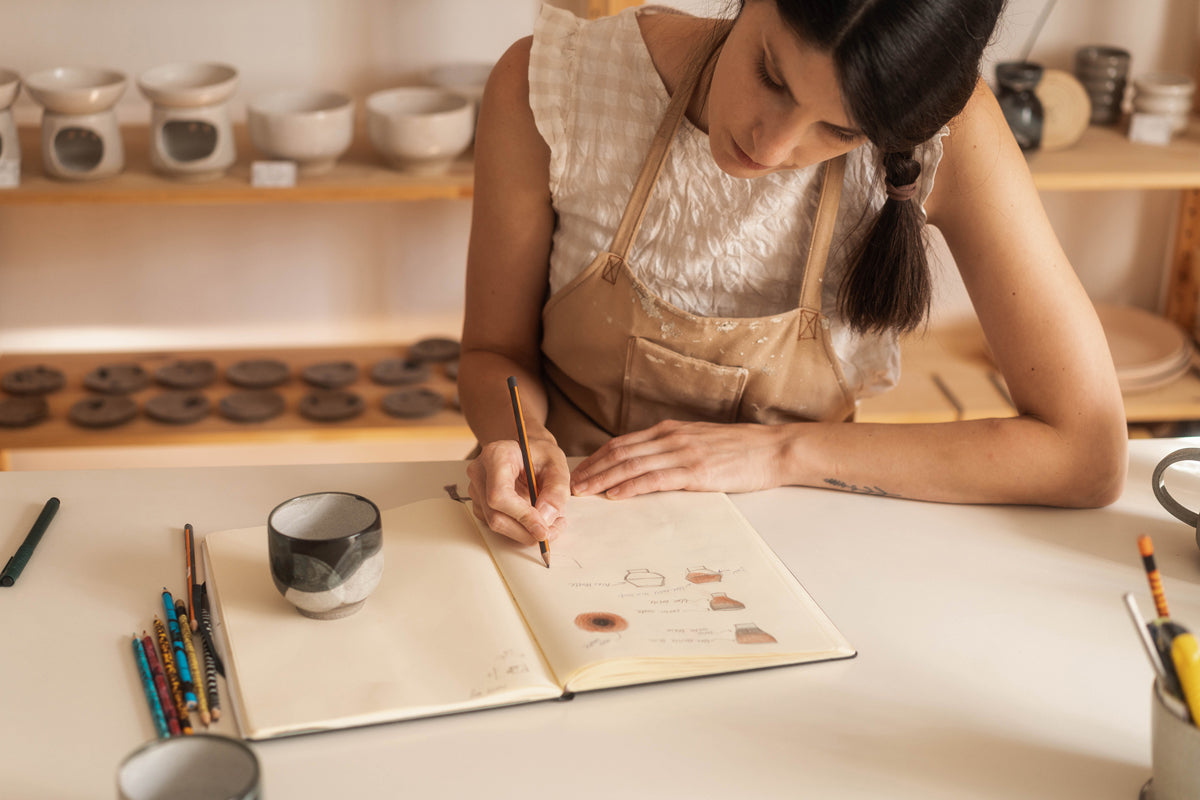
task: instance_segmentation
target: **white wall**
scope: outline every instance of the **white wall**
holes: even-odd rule
[[[60,350],[371,341],[429,332],[454,333],[459,311],[470,211],[467,200],[419,203],[210,206],[0,206],[0,350]],[[510,42],[529,32],[537,0],[208,0],[196,4],[167,0],[0,0],[0,64],[24,73],[68,63],[118,67],[132,77],[151,66],[179,60],[222,60],[239,67],[242,82],[231,108],[238,119],[254,94],[279,87],[318,85],[348,90],[359,98],[379,87],[416,80],[425,67],[456,60],[495,60]],[[1043,199],[1066,248],[1094,298],[1156,307],[1176,202],[1171,192],[1047,193]],[[1070,69],[1071,53],[1082,43],[1112,43],[1133,52],[1135,72],[1163,69],[1193,73],[1198,26],[1194,0],[1059,0],[1030,56],[1050,67]],[[987,64],[1019,57],[1042,0],[1012,0]],[[118,111],[126,121],[147,120],[150,108],[131,83]],[[939,297],[939,315],[954,315],[967,309],[961,291],[951,277]],[[16,106],[18,118],[33,123],[39,110],[23,95]],[[697,11],[714,7],[713,0],[676,0],[671,4]]]

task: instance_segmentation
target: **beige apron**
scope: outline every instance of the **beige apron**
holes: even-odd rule
[[[661,299],[640,281],[625,259],[645,213],[646,204],[699,77],[695,75],[677,90],[655,136],[609,251],[599,254],[585,270],[548,299],[543,311],[543,351],[549,407],[547,426],[567,455],[588,455],[613,436],[646,428],[666,419],[772,423],[819,420],[840,421],[849,418],[855,406],[830,341],[829,322],[821,312],[821,288],[845,167],[845,156],[827,162],[797,309],[766,317],[746,318],[702,317],[683,311]]]

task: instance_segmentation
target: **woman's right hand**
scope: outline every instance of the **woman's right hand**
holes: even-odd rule
[[[551,438],[531,438],[529,439],[530,457],[538,491],[536,508],[531,505],[520,448],[516,440],[498,440],[484,446],[479,456],[468,465],[469,493],[475,515],[493,531],[523,544],[533,544],[542,540],[552,541],[562,532],[566,521],[562,511],[570,494],[570,474],[564,453]]]

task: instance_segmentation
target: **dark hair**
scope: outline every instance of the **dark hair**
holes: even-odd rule
[[[993,33],[1005,0],[774,0],[781,17],[805,41],[832,56],[849,116],[881,153],[886,180],[890,187],[905,187],[919,179],[921,166],[913,157],[914,147],[928,140],[963,109],[978,84],[981,56]],[[838,308],[853,329],[860,332],[911,331],[927,318],[933,292],[919,208],[909,200],[889,197],[855,257],[839,291]]]

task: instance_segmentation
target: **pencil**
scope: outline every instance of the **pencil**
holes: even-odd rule
[[[203,645],[205,672],[205,689],[211,718],[215,721],[220,719],[219,696],[217,674],[224,675],[224,668],[213,643],[213,637],[210,613],[208,605],[206,585],[200,584],[200,616]]]
[[[154,682],[160,705],[163,711],[168,729],[169,735],[179,735],[181,731],[177,711],[169,690],[166,677],[153,640],[144,630],[141,642]]]
[[[56,497],[51,497],[46,502],[27,535],[13,556],[9,559],[0,575],[0,586],[12,587],[25,567],[60,506],[60,500]]]
[[[167,738],[170,734],[148,662],[140,640],[135,633],[132,637],[132,648],[144,694],[148,703],[157,734],[159,738]]]
[[[531,505],[536,507],[537,499],[537,489],[535,476],[532,467],[523,415],[515,376],[510,376],[507,381],[517,429],[517,439],[521,452],[529,490]],[[550,559],[547,541],[543,539],[538,542],[542,559],[546,567],[550,568]]]
[[[200,666],[190,628],[187,624],[187,608],[182,600],[175,600],[175,609],[183,643],[183,647],[193,680],[194,689],[197,700],[197,709],[202,722],[207,727],[211,721],[206,695],[202,683],[203,676],[200,670]]]
[[[159,655],[167,684],[169,688],[181,731],[185,735],[193,734],[187,707],[174,657],[172,653],[172,647],[165,624],[155,615],[153,622],[157,640]]]
[[[184,525],[184,537],[188,599],[187,605],[189,612],[188,617],[192,631],[198,631],[197,596],[197,591],[195,561],[194,533],[192,525],[189,523]]]
[[[1165,597],[1160,574],[1155,564],[1153,542],[1147,534],[1139,535],[1137,542],[1149,583],[1157,615],[1161,619],[1169,618],[1169,612]]]
[[[175,664],[187,709],[192,710],[197,709],[197,700],[195,694],[195,687],[183,643],[182,636],[175,606],[171,593],[165,587],[162,592],[162,601],[165,612],[166,624]]]

